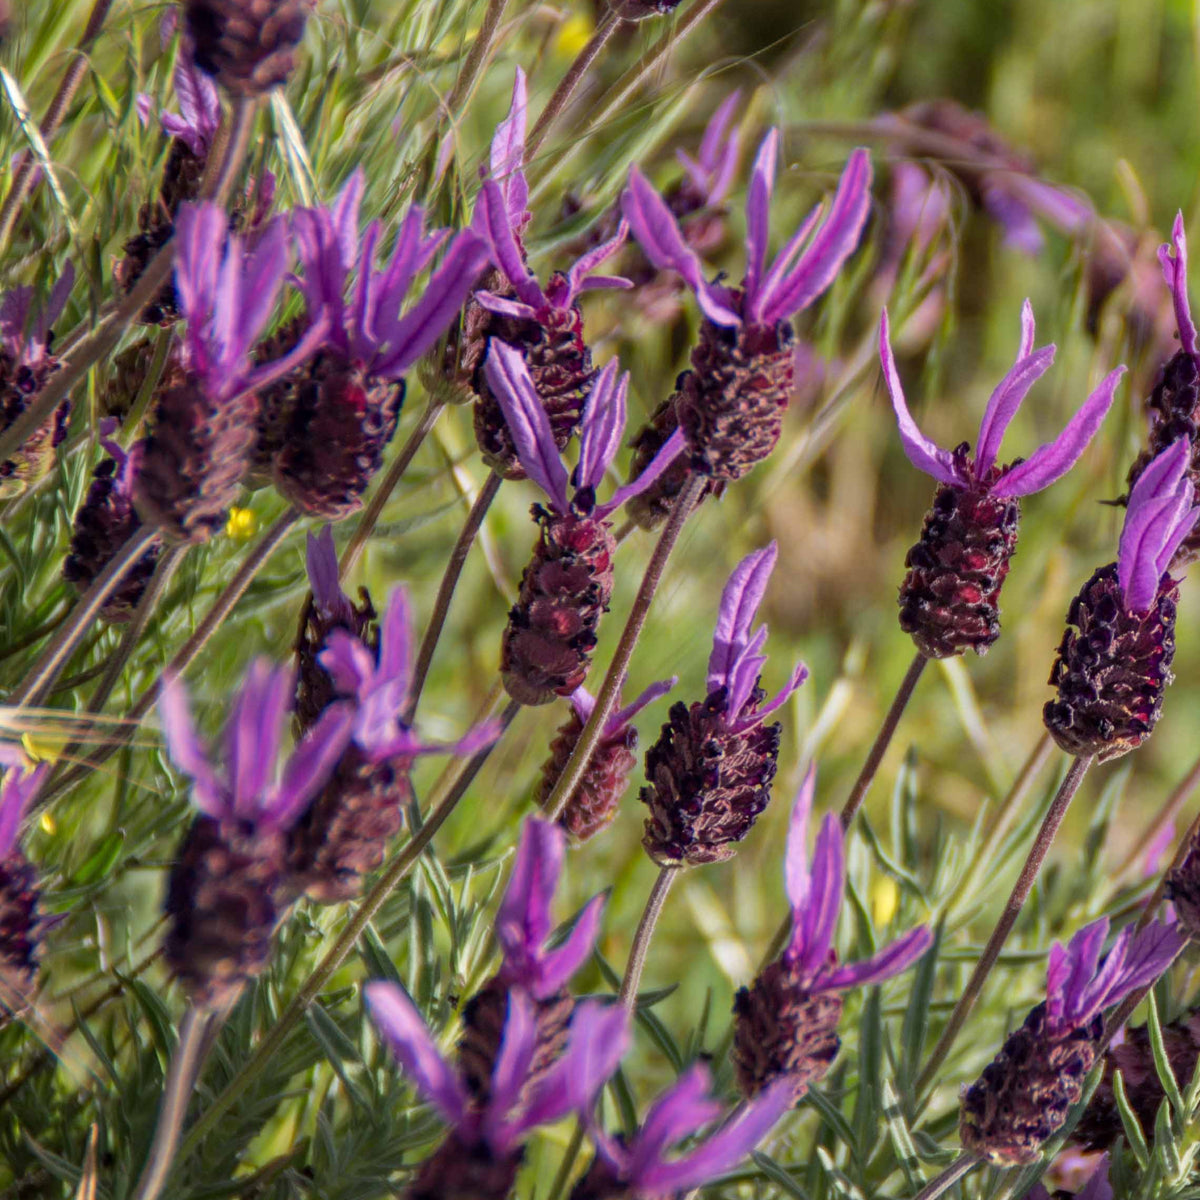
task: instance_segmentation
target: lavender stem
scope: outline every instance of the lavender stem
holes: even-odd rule
[[[633,941],[619,993],[619,1001],[626,1009],[635,1009],[642,974],[652,938],[671,886],[680,871],[679,866],[665,865],[661,869],[648,898]]]
[[[915,1084],[915,1094],[921,1095],[932,1081],[967,1019],[1026,901],[1061,823],[1080,784],[1095,759],[1091,757],[1075,757],[1072,762],[1048,810],[1000,918],[930,1057]]]

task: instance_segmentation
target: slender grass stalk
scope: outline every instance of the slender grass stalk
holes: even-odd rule
[[[445,401],[430,400],[417,424],[408,436],[397,457],[380,482],[359,519],[351,539],[343,553],[339,566],[339,577],[344,578],[353,568],[370,538],[391,495],[410,465],[423,442],[433,428],[445,407]]]
[[[369,893],[365,896],[337,938],[284,1011],[264,1036],[255,1052],[230,1081],[189,1132],[179,1151],[180,1162],[190,1156],[226,1110],[261,1071],[352,949],[368,924],[386,900],[413,868],[428,845],[459,802],[498,742],[499,738],[468,761],[450,786],[445,796],[434,804],[425,821],[409,841],[393,858]],[[502,728],[506,731],[521,707],[514,702],[510,702],[499,717]]]
[[[981,1161],[976,1155],[963,1153],[938,1176],[923,1188],[914,1200],[935,1200],[946,1192],[953,1185],[972,1171]]]
[[[1074,757],[1044,819],[1000,918],[929,1059],[916,1080],[915,1091],[918,1096],[931,1084],[968,1017],[1026,901],[1061,823],[1078,788],[1094,760],[1090,757]]]
[[[566,1149],[558,1171],[546,1200],[561,1200],[564,1196],[585,1137],[585,1128],[583,1122],[577,1118],[571,1139]]]
[[[42,141],[49,144],[60,127],[63,118],[77,91],[86,71],[89,48],[99,35],[113,0],[95,0],[83,33],[56,92],[39,126]],[[19,213],[23,210],[23,204],[37,177],[36,159],[27,151],[11,185],[0,213],[0,254],[6,250]]]
[[[699,501],[707,481],[705,477],[692,474],[678,496],[645,570],[642,581],[597,698],[594,708],[545,804],[545,819],[551,822],[557,821],[577,787],[598,744],[605,724],[614,710],[629,663],[672,551],[687,520]]]
[[[560,116],[580,83],[622,22],[622,18],[611,8],[607,8],[589,40],[576,57],[538,118],[526,139],[525,154],[527,160],[535,156],[555,120]]]
[[[651,941],[670,889],[682,868],[667,865],[661,868],[646,903],[633,941],[619,993],[619,1002],[628,1010],[635,1008],[641,979]]]
[[[419,648],[403,720],[408,724],[412,723],[425,684],[435,651],[446,621],[454,592],[471,548],[480,531],[487,513],[504,479],[493,470],[476,496],[444,570],[432,613]]]
[[[924,668],[930,660],[918,650],[895,695],[864,764],[842,809],[840,819],[844,829],[848,828],[866,796]]]
[[[151,527],[143,527],[136,532],[114,556],[78,601],[43,652],[8,699],[8,703],[14,706],[35,703],[52,685],[60,669],[85,636],[94,619],[106,601],[157,534]]]

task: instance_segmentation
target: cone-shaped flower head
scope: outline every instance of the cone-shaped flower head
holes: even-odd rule
[[[359,238],[359,212],[365,179],[361,168],[354,172],[331,207],[299,209],[292,216],[303,272],[302,287],[307,307],[307,321],[292,327],[286,336],[303,341],[314,336],[314,326],[324,331],[324,346],[303,372],[286,379],[264,397],[255,462],[274,462],[275,480],[283,494],[306,513],[336,520],[356,511],[395,430],[404,396],[403,375],[439,339],[456,315],[488,257],[482,241],[467,229],[450,238],[446,229],[425,234],[423,209],[411,206],[402,219],[390,260],[381,269],[374,265],[383,227],[375,220]],[[403,311],[405,297],[443,243],[446,253],[416,302]]]
[[[752,628],[778,556],[775,542],[747,556],[733,572],[722,594],[708,670],[706,699],[688,706],[681,701],[673,705],[657,742],[646,752],[646,782],[639,799],[650,808],[642,844],[659,865],[695,865],[729,859],[767,804],[777,764],[780,725],[764,725],[765,718],[781,706],[807,678],[807,667],[798,663],[785,687],[769,702],[759,684],[767,627]]]
[[[288,865],[294,886],[320,902],[335,902],[358,894],[364,877],[381,866],[389,841],[400,831],[408,803],[412,798],[410,771],[415,756],[433,753],[471,755],[491,744],[500,733],[500,725],[485,721],[451,744],[422,740],[401,716],[408,704],[412,665],[411,612],[406,588],[396,587],[392,592],[378,632],[377,646],[342,626],[331,627],[316,662],[329,678],[332,693],[353,700],[352,745],[339,762],[332,778],[289,836]],[[323,556],[321,592],[326,600],[337,603],[330,586],[336,577],[331,544]]]
[[[19,849],[19,833],[22,820],[50,768],[49,762],[30,767],[19,749],[11,744],[0,744],[0,911],[0,1013],[23,1008],[32,990],[41,950],[41,936],[48,924],[40,912],[38,874]]]
[[[631,720],[643,709],[670,691],[678,681],[676,677],[649,685],[630,705],[621,707],[606,721],[598,744],[575,791],[568,800],[559,819],[559,825],[575,840],[585,842],[610,824],[628,787],[629,776],[637,761],[638,733]],[[570,696],[571,714],[559,728],[550,748],[550,755],[543,767],[535,803],[545,805],[563,771],[594,708],[595,699],[582,685]]]
[[[512,991],[487,1103],[476,1106],[454,1066],[441,1056],[421,1016],[403,990],[393,983],[373,982],[363,988],[370,1015],[402,1067],[450,1127],[445,1143],[420,1168],[406,1195],[409,1200],[501,1200],[509,1195],[522,1157],[521,1142],[532,1129],[590,1107],[603,1084],[614,1073],[629,1041],[629,1019],[623,1008],[590,1001],[577,1006],[565,1052],[532,1089],[526,1082],[537,1048],[537,1024],[533,1002],[520,991]]]
[[[634,167],[622,199],[623,211],[637,239],[655,268],[675,270],[695,293],[704,318],[698,344],[691,353],[691,369],[680,376],[675,394],[665,400],[634,441],[633,471],[636,476],[676,428],[682,428],[688,444],[688,456],[631,506],[633,518],[648,529],[665,519],[690,470],[710,477],[712,495],[719,492],[725,481],[741,477],[772,451],[779,438],[795,372],[793,334],[788,318],[813,303],[829,286],[858,243],[868,214],[871,170],[867,151],[857,150],[851,156],[823,223],[820,207],[811,213],[768,268],[769,213],[777,169],[779,133],[773,129],[759,146],[747,199],[746,270],[740,289],[707,280],[701,260],[689,243],[666,201]]]
[[[731,1119],[683,1153],[671,1154],[672,1149],[723,1117],[723,1105],[710,1095],[711,1077],[707,1066],[697,1063],[687,1069],[650,1109],[639,1131],[627,1142],[591,1127],[597,1155],[590,1169],[572,1192],[572,1200],[662,1200],[684,1194],[730,1171],[755,1148],[789,1107],[790,1098],[787,1086],[775,1085],[742,1107]]]
[[[1171,681],[1179,581],[1167,573],[1177,550],[1200,517],[1189,476],[1191,445],[1183,436],[1144,468],[1129,497],[1117,561],[1098,569],[1073,601],[1067,615],[1067,627],[1049,680],[1059,694],[1043,708],[1044,723],[1056,742],[1071,754],[1109,759],[1131,751],[1149,736],[1160,717],[1164,690]]]
[[[941,658],[963,653],[969,648],[984,654],[999,636],[999,596],[1017,541],[1021,497],[1049,486],[1068,472],[1086,448],[1108,412],[1124,366],[1108,374],[1055,440],[1036,449],[1030,457],[1001,468],[997,462],[1002,437],[1032,385],[1050,368],[1056,350],[1053,344],[1034,350],[1035,325],[1031,305],[1026,300],[1022,313],[1022,331],[1015,364],[996,387],[985,409],[974,458],[966,442],[949,452],[923,435],[909,412],[890,344],[887,312],[881,318],[879,345],[882,368],[906,455],[914,465],[934,478],[939,485],[918,542],[905,559],[909,570],[900,591],[900,624],[927,657]]]
[[[562,1054],[575,1005],[566,984],[592,952],[605,899],[603,895],[594,897],[577,916],[571,933],[554,949],[546,945],[554,926],[550,910],[563,865],[565,835],[556,825],[530,817],[524,822],[509,885],[498,912],[495,929],[504,957],[500,970],[474,994],[463,1009],[463,1031],[458,1044],[458,1060],[463,1080],[478,1103],[487,1101],[512,992],[519,992],[531,999],[537,1032],[535,1051],[527,1072],[528,1086],[534,1086]]]
[[[284,863],[285,833],[327,781],[349,741],[354,715],[350,704],[332,705],[293,751],[277,780],[275,766],[294,683],[292,672],[258,660],[251,665],[227,723],[223,748],[224,770],[215,767],[196,734],[183,685],[174,677],[164,678],[159,707],[168,754],[178,769],[190,778],[192,799],[201,814],[187,835],[170,874],[166,905],[171,924],[166,943],[167,960],[196,1004],[218,1006],[232,998],[244,983],[265,968],[277,915],[277,893]]]
[[[246,96],[257,96],[285,83],[294,66],[294,53],[303,36],[307,16],[314,6],[313,0],[185,0],[184,9],[188,34],[194,44],[197,65],[231,93]]]
[[[1105,958],[1100,958],[1110,923],[1104,917],[1077,932],[1066,947],[1056,943],[1049,954],[1046,1001],[1036,1006],[976,1082],[963,1095],[959,1134],[964,1148],[999,1166],[1013,1166],[1037,1161],[1042,1144],[1063,1125],[1070,1109],[1080,1099],[1084,1079],[1094,1063],[1103,1028],[1102,1011],[1142,987],[1148,986],[1169,967],[1186,940],[1174,926],[1155,921],[1136,933],[1132,925],[1122,929]]]
[[[527,264],[521,236],[532,215],[527,209],[528,191],[524,163],[527,99],[524,73],[518,68],[509,113],[497,128],[491,147],[490,178],[483,179],[471,226],[486,242],[495,268],[467,311],[463,331],[463,364],[477,398],[474,415],[476,435],[486,463],[509,480],[522,478],[520,464],[483,366],[489,339],[498,339],[518,348],[526,361],[535,391],[548,418],[558,450],[564,449],[577,425],[593,379],[591,353],[583,339],[579,296],[590,289],[631,287],[629,280],[594,273],[623,246],[628,231],[623,222],[613,238],[586,251],[566,272],[555,272],[544,288]]]
[[[807,849],[807,834],[815,788],[815,768],[811,766],[794,804],[785,856],[785,884],[792,915],[792,934],[780,958],[763,970],[750,988],[742,988],[735,999],[734,1062],[742,1092],[751,1097],[779,1079],[789,1080],[794,1103],[828,1070],[841,1045],[836,1032],[842,1006],[839,992],[880,982],[907,969],[925,953],[933,939],[926,925],[914,929],[862,962],[838,965],[833,937],[845,892],[844,831],[837,815],[827,814],[818,833],[810,867]]]
[[[539,705],[573,693],[586,679],[601,615],[608,607],[613,585],[612,566],[616,544],[608,518],[619,506],[652,484],[678,451],[682,441],[669,442],[642,476],[616,491],[608,502],[597,504],[596,493],[620,444],[625,422],[628,374],[618,378],[618,364],[614,359],[599,373],[582,411],[579,461],[572,476],[562,461],[547,413],[540,401],[523,354],[517,349],[493,338],[484,367],[491,394],[501,411],[524,472],[542,488],[551,502],[549,510],[537,505],[532,511],[540,533],[503,637],[500,674],[508,694],[522,704]],[[573,480],[573,494],[568,497],[568,484]]]
[[[18,286],[0,296],[0,433],[9,428],[27,409],[58,367],[58,359],[51,351],[51,326],[62,313],[74,282],[74,269],[68,264],[42,304],[36,305],[34,289],[29,286]],[[30,435],[11,459],[0,462],[0,500],[17,495],[46,474],[53,460],[53,450],[63,439],[70,410],[69,401],[64,401],[47,421]]]

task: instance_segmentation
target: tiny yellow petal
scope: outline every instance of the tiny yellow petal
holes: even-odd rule
[[[554,52],[562,58],[574,58],[584,49],[594,30],[594,25],[591,19],[583,14],[577,14],[570,17],[560,26],[554,41]]]
[[[43,811],[39,821],[40,826],[45,833],[49,835],[54,835],[57,830],[57,826],[53,817],[49,811]]]
[[[230,511],[225,531],[227,537],[237,540],[247,540],[256,533],[258,526],[257,517],[252,509],[233,507]]]
[[[878,878],[872,885],[871,894],[872,916],[877,929],[888,925],[895,915],[898,907],[899,893],[897,885],[891,877],[886,875]]]

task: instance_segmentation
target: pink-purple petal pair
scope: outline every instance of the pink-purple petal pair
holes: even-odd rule
[[[217,88],[209,76],[198,70],[191,55],[183,50],[178,57],[173,78],[175,93],[180,109],[180,113],[162,112],[160,119],[166,133],[183,141],[194,156],[201,158],[207,155],[220,122],[221,112]],[[152,101],[145,95],[138,97],[139,112],[145,120]]]
[[[308,533],[306,544],[306,570],[315,605],[326,622],[350,625],[353,620],[354,610],[352,603],[340,586],[338,561],[333,537],[332,526],[325,524],[317,534]]]
[[[0,742],[0,860],[4,859],[17,847],[21,823],[28,808],[51,767],[51,763],[41,763],[31,767],[18,747]]]
[[[327,781],[350,740],[354,714],[350,704],[332,704],[293,750],[278,781],[274,777],[284,724],[295,680],[288,668],[273,668],[264,660],[256,660],[251,666],[238,693],[225,733],[223,770],[214,767],[194,728],[186,690],[176,676],[164,676],[158,707],[168,753],[176,768],[191,779],[193,803],[206,815],[220,821],[249,821],[259,828],[282,829],[293,823]]]
[[[1171,291],[1173,304],[1182,350],[1193,356],[1197,355],[1197,331],[1191,315],[1187,289],[1187,244],[1182,212],[1178,212],[1173,223],[1171,244],[1160,247],[1158,254],[1166,282]]]
[[[692,185],[709,207],[719,205],[731,188],[736,170],[740,141],[739,129],[735,126],[731,127],[734,115],[741,100],[741,92],[738,88],[719,105],[706,127],[695,159],[682,150],[676,150],[676,158],[685,170]]]
[[[618,709],[607,719],[602,732],[603,737],[610,737],[632,722],[633,718],[645,708],[672,690],[678,684],[678,676],[673,676],[669,679],[658,681],[650,685],[631,703]],[[582,685],[570,696],[570,702],[581,723],[585,724],[590,717],[595,705],[595,697]]]
[[[15,367],[38,366],[48,355],[48,340],[51,327],[62,313],[74,284],[75,274],[73,266],[68,262],[40,309],[34,305],[35,293],[33,287],[25,285],[11,289],[0,298],[0,345],[13,358]]]

